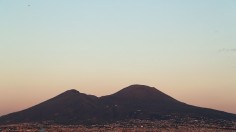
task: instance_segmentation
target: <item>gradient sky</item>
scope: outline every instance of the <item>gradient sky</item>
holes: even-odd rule
[[[229,112],[236,113],[236,7],[236,0],[133,0],[63,0],[0,0],[0,115],[24,109],[50,98],[69,89],[76,89],[82,92],[99,96],[110,94],[132,84],[142,84],[152,86],[183,102],[199,106],[217,109]]]

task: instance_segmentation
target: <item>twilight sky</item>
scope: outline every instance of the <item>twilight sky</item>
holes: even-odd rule
[[[199,106],[217,109],[229,112],[236,113],[236,0],[197,0],[193,1],[187,0],[121,0],[117,1],[107,0],[12,0],[0,0],[0,115],[24,109],[50,98],[69,89],[76,89],[82,92],[99,96],[110,94],[132,84],[142,84],[152,86],[183,102]]]

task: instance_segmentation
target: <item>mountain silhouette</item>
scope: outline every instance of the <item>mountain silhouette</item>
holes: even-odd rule
[[[76,90],[69,90],[57,96],[39,104],[24,110],[17,112],[13,113],[0,117],[0,124],[24,123],[25,122],[44,122],[44,121],[56,123],[65,123],[69,124],[82,123],[80,124],[89,123],[94,123],[116,121],[120,120],[141,119],[161,120],[165,119],[182,118],[189,118],[211,120],[236,120],[236,115],[229,113],[221,111],[205,108],[198,107],[186,104],[175,99],[156,89],[156,88],[143,85],[131,85],[113,94],[105,96],[98,97],[91,95],[87,95]]]
[[[84,94],[72,89],[65,92],[53,98],[34,106],[25,110],[14,113],[4,116],[0,118],[0,123],[2,120],[7,123],[28,122],[33,122],[50,121],[63,122],[66,120],[68,123],[78,121],[85,120],[89,119],[89,115],[94,115],[95,110],[97,106],[96,103],[98,98],[96,96],[88,95]]]

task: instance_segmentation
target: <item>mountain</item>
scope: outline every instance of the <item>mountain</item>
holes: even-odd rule
[[[63,122],[65,121],[69,123],[78,122],[83,120],[87,120],[93,118],[94,112],[96,112],[97,107],[96,103],[99,99],[95,96],[89,95],[84,94],[72,89],[65,92],[53,98],[34,106],[25,110],[14,113],[9,114],[0,118],[0,122],[12,123],[25,122],[33,122],[50,121]]]
[[[108,119],[131,119],[135,118],[140,119],[164,119],[173,118],[173,116],[188,118],[188,117],[201,119],[202,118],[213,119],[236,120],[236,115],[216,110],[205,108],[198,107],[186,104],[175,99],[156,89],[156,88],[143,85],[132,85],[125,88],[111,95],[105,96],[99,98],[100,105],[103,106],[103,111],[106,111],[106,116],[109,115]]]
[[[106,96],[98,97],[91,95],[87,95],[78,91],[74,90],[69,90],[53,98],[34,106],[27,109],[0,117],[0,124],[7,124],[29,122],[41,122],[45,121],[49,122],[60,123],[74,124],[83,123],[94,123],[115,121],[119,120],[140,119],[145,119],[158,120],[178,118],[189,118],[211,120],[232,120],[236,121],[236,115],[216,110],[205,108],[198,107],[186,104],[175,99],[156,89],[156,88],[143,85],[131,85],[113,94]]]

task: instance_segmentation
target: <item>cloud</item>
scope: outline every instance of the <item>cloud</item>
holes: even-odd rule
[[[236,48],[227,49],[223,48],[224,49],[220,49],[219,52],[236,52]]]

